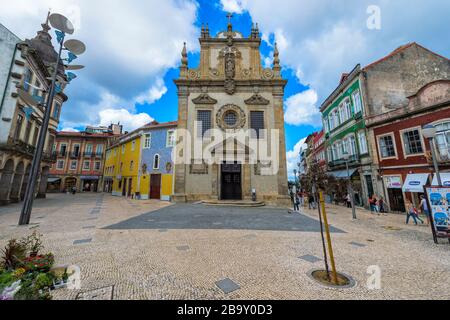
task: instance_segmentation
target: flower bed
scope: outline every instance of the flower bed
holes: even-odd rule
[[[54,256],[50,253],[44,255],[39,253],[43,248],[41,239],[42,235],[35,232],[28,237],[19,240],[13,239],[9,241],[7,246],[2,250],[2,254],[0,262],[0,300],[51,300],[51,291],[58,287],[64,286],[67,282],[68,276],[66,272],[61,273],[56,273],[51,270],[54,264]]]

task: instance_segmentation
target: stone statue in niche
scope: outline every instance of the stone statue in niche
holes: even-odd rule
[[[235,68],[236,70],[235,62],[235,58],[234,54],[230,53],[229,52],[226,56],[225,72],[227,79],[234,79],[235,75]]]

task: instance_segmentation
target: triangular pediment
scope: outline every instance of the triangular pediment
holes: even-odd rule
[[[213,105],[218,103],[218,101],[209,96],[209,95],[205,93],[203,94],[202,94],[198,97],[192,100],[194,104],[203,105]]]
[[[260,94],[256,93],[250,98],[244,101],[248,105],[266,105],[270,104],[270,101],[266,99],[262,96]]]

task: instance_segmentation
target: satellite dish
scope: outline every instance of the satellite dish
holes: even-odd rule
[[[68,70],[80,70],[85,68],[85,66],[81,65],[65,65],[65,69]]]
[[[50,23],[52,27],[67,34],[73,34],[74,32],[74,27],[72,23],[64,16],[60,14],[50,14],[49,19]]]
[[[76,55],[80,55],[84,53],[86,51],[86,47],[84,43],[78,40],[72,39],[68,40],[64,43],[65,48],[69,50],[71,52]]]
[[[18,88],[17,92],[19,96],[27,105],[36,107],[38,106],[38,102],[27,92],[24,90],[20,88]]]

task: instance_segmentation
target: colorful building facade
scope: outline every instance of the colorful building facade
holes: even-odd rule
[[[111,193],[115,196],[121,196],[144,200],[153,199],[168,201],[172,200],[174,182],[172,152],[176,142],[176,132],[177,122],[161,123],[153,122],[126,135],[116,144],[107,150],[105,165],[105,186],[104,191]]]
[[[322,105],[321,109],[323,117],[329,173],[339,179],[346,179],[350,178],[354,186],[361,186],[360,190],[355,190],[355,200],[358,205],[367,205],[367,199],[372,196],[374,192],[370,150],[368,148],[367,135],[364,118],[365,112],[363,105],[361,70],[359,65],[349,74],[344,74],[339,85],[326,101]],[[347,171],[347,164],[350,169]]]
[[[429,124],[435,126],[437,131],[436,140],[436,151],[439,167],[444,185],[449,182],[450,162],[450,79],[434,81],[424,86],[414,95],[409,98],[409,106],[367,119],[368,126],[373,130],[377,153],[377,157],[384,190],[384,196],[391,211],[402,213],[405,209],[405,201],[409,201],[418,206],[424,185],[432,183],[434,170],[430,143],[424,138],[422,130],[423,126]]]
[[[93,133],[89,130],[81,132],[57,132],[56,141],[53,149],[53,153],[56,158],[56,163],[51,166],[48,182],[48,192],[71,192],[74,187],[77,192],[101,192],[103,189],[103,168],[106,149],[116,139],[121,136],[121,128],[119,125],[112,125],[101,132]]]

